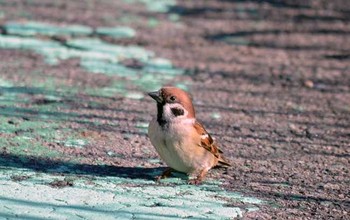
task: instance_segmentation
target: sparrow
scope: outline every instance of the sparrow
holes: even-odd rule
[[[148,95],[156,101],[157,107],[157,115],[150,121],[148,129],[148,135],[152,144],[163,161],[169,166],[157,179],[158,180],[169,177],[173,170],[187,174],[191,177],[196,177],[189,180],[190,184],[200,184],[209,170],[216,166],[228,167],[232,165],[223,157],[222,153],[211,136],[199,122],[195,119],[195,112],[190,95],[183,90],[175,87],[164,87],[157,91],[148,93]]]

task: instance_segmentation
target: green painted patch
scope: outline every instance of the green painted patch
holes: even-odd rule
[[[172,63],[167,59],[155,57],[153,52],[144,49],[140,47],[132,46],[128,47],[108,44],[98,39],[79,39],[68,42],[68,45],[73,47],[89,51],[98,51],[106,54],[110,54],[111,58],[110,60],[102,59],[82,59],[81,63],[82,67],[90,72],[101,73],[111,76],[125,77],[129,82],[137,86],[143,91],[147,91],[160,88],[164,83],[172,79],[176,76],[184,73],[183,69],[178,69],[172,66]],[[134,59],[141,63],[141,67],[134,68],[125,66],[122,61],[126,59]],[[141,98],[144,96],[140,93],[135,97],[134,92],[130,93],[126,91],[121,93],[130,98]]]
[[[154,181],[110,176],[104,177],[93,177],[86,175],[55,175],[31,171],[27,169],[10,169],[0,166],[0,183],[4,189],[0,191],[0,213],[8,218],[17,217],[27,219],[45,219],[49,218],[58,219],[64,218],[71,219],[116,219],[159,219],[182,218],[205,219],[231,219],[237,217],[242,217],[245,212],[258,210],[255,205],[263,202],[253,197],[246,197],[241,194],[223,190],[214,183],[207,182],[205,185],[195,186],[185,184],[183,180],[176,178],[169,179],[174,183],[155,184]],[[56,183],[69,182],[71,186],[60,188],[54,187]],[[231,202],[239,203],[240,207],[230,206]],[[152,175],[154,173],[146,173]]]
[[[189,87],[190,83],[188,82],[184,82],[180,83],[175,83],[175,86],[182,89],[186,91],[189,91],[188,85]]]
[[[147,22],[147,23],[149,27],[153,28],[159,25],[159,23],[160,23],[158,19],[154,18],[149,18]]]
[[[124,24],[137,23],[138,23],[144,19],[142,17],[138,15],[128,14],[124,14],[122,17],[118,18],[118,21]]]
[[[28,133],[33,133],[34,131],[36,135],[40,135],[44,138],[49,136],[46,132],[48,129],[58,129],[58,125],[51,125],[43,121],[30,121],[27,117],[26,119],[13,117],[5,117],[10,115],[2,114],[1,113],[0,120],[1,125],[0,132],[8,134],[20,133],[23,136],[27,136],[31,135]],[[23,117],[25,117],[24,114]]]
[[[124,0],[124,2],[131,3],[140,3],[144,4],[149,11],[153,12],[157,12],[164,13],[168,12],[170,8],[176,5],[176,1],[174,0],[159,0],[155,1],[149,0]]]
[[[124,93],[124,95],[126,98],[135,99],[140,99],[144,98],[144,94],[140,92],[134,91],[128,91]]]
[[[177,14],[172,13],[168,15],[168,19],[173,22],[178,22],[180,20],[180,16]]]
[[[126,157],[122,154],[116,153],[112,151],[109,151],[105,153],[110,157],[124,158]]]
[[[155,164],[161,164],[161,160],[159,159],[149,159],[148,162]]]
[[[136,125],[136,127],[141,131],[139,132],[146,133],[148,132],[148,125],[149,123],[142,122],[138,122]]]
[[[32,83],[35,87],[26,85],[21,82],[16,82],[16,85],[10,81],[4,80],[0,78],[0,104],[5,105],[3,101],[8,100],[6,101],[11,101],[10,104],[13,104],[13,102],[22,103],[28,103],[28,94],[33,95],[40,95],[43,101],[50,103],[61,103],[63,94],[61,90],[64,90],[64,95],[71,95],[77,93],[75,88],[68,87],[64,85],[58,85],[56,81],[52,78],[48,77],[43,74],[28,72],[25,74],[30,75],[33,81]],[[17,98],[18,94],[22,97]],[[40,104],[40,101],[39,102],[34,104]],[[22,74],[21,72],[16,74]]]
[[[49,149],[46,145],[59,143],[64,146],[71,147],[84,147],[90,140],[84,139],[79,135],[79,131],[65,128],[64,122],[69,121],[83,123],[89,123],[88,119],[82,118],[80,114],[62,112],[62,110],[67,108],[66,104],[62,103],[62,97],[58,93],[41,88],[27,87],[16,87],[11,82],[0,79],[0,136],[3,136],[0,140],[0,146],[6,148],[6,151],[15,155],[29,155],[47,157],[55,157],[62,156],[59,152]],[[41,98],[29,98],[28,94],[36,95]],[[26,107],[29,103],[32,107]]]
[[[12,83],[6,80],[0,78],[0,86],[3,87],[11,87],[14,85]]]
[[[228,37],[225,37],[218,39],[225,42],[229,44],[237,45],[241,45],[245,46],[250,44],[251,42],[247,39],[243,37],[237,36],[231,37],[232,36]]]
[[[5,137],[0,140],[0,146],[6,147],[11,153],[18,154],[22,154],[37,155],[51,157],[52,150],[43,146],[49,143],[60,143],[65,146],[70,147],[76,147],[80,148],[85,146],[89,141],[80,137],[77,132],[63,127],[62,122],[57,122],[51,121],[49,116],[46,120],[42,120],[42,117],[36,118],[26,116],[18,112],[14,114],[3,114],[0,107],[0,114],[5,115],[0,117],[0,121],[1,125],[0,132]],[[15,117],[20,116],[22,117]]]
[[[119,39],[120,38],[131,38],[135,36],[136,34],[135,30],[131,28],[127,27],[100,27],[96,29],[96,33],[100,35],[110,36],[111,37]]]
[[[81,65],[82,67],[90,72],[97,73],[102,73],[110,76],[131,77],[135,76],[139,73],[137,71],[130,68],[124,66],[118,63],[105,61],[101,60],[82,60]]]
[[[215,112],[211,114],[211,117],[215,119],[220,119],[221,118],[221,114],[217,112]]]
[[[129,84],[137,86],[141,91],[146,91],[159,89],[165,83],[178,75],[181,75],[185,72],[181,69],[175,68],[169,60],[162,58],[155,57],[154,53],[143,48],[135,46],[125,46],[115,45],[104,42],[97,38],[72,39],[65,44],[61,44],[54,41],[31,38],[25,38],[14,36],[10,36],[0,35],[0,47],[11,49],[24,49],[33,51],[44,56],[46,62],[53,65],[57,64],[62,60],[73,58],[80,58],[80,63],[81,67],[90,72],[95,73],[100,73],[112,76],[124,77],[124,83],[119,80],[111,82],[111,86],[103,88],[89,88],[87,92],[96,94],[112,96],[118,93],[124,95],[128,98],[134,98],[139,99],[143,97],[142,93],[135,91],[129,91],[123,86],[119,85],[115,87],[114,85],[119,84]],[[123,61],[127,59],[131,59],[140,62],[141,66],[135,68],[131,66],[124,66]]]
[[[122,81],[112,81],[110,85],[108,87],[96,88],[87,88],[85,89],[85,93],[89,95],[95,95],[107,97],[112,97],[116,95],[114,94],[122,94],[126,92],[127,90],[127,88],[125,88],[125,83]]]
[[[65,140],[61,142],[67,147],[82,148],[88,143],[88,141],[84,139],[67,139],[69,140]]]
[[[19,101],[16,93],[15,93],[11,91],[13,86],[13,85],[11,82],[4,80],[0,78],[0,106],[5,106],[13,104],[14,102],[18,102]],[[22,99],[21,102],[25,102],[27,101]]]
[[[93,33],[93,29],[91,27],[80,25],[68,25],[60,26],[49,24],[37,22],[9,22],[4,25],[4,28],[7,34],[13,35],[30,36],[40,35],[53,36],[67,36],[65,35],[74,36],[84,36],[89,35]]]
[[[111,44],[105,42],[97,38],[84,38],[82,39],[74,39],[67,42],[67,45],[73,48],[75,48],[81,51],[90,51],[97,52],[105,54],[108,56],[110,61],[112,56],[114,58],[111,60],[117,61],[121,59],[129,58],[133,58],[141,61],[145,61],[154,56],[154,53],[137,46],[123,46]]]
[[[93,33],[100,35],[106,35],[117,38],[128,37],[133,37],[137,33],[132,29],[128,27],[98,27],[95,31],[90,27],[78,25],[63,25],[59,26],[55,25],[36,22],[10,22],[3,25],[6,31],[6,35],[0,35],[0,48],[28,50],[32,51],[43,56],[47,64],[56,65],[61,61],[73,58],[80,58],[80,66],[89,72],[121,77],[123,79],[111,79],[110,85],[100,88],[84,88],[86,93],[107,96],[112,96],[116,94],[121,94],[128,98],[136,99],[140,99],[144,97],[142,91],[156,90],[175,77],[184,74],[184,70],[175,68],[169,60],[155,56],[154,52],[145,49],[141,47],[132,45],[128,46],[112,44],[105,42],[98,38],[74,38],[77,36],[87,36]],[[64,43],[48,39],[42,39],[36,38],[36,35],[45,35],[52,36],[71,35],[73,38]],[[143,3],[155,8],[167,7],[175,3],[171,1],[161,1],[154,4],[148,1],[140,1]],[[44,76],[46,89],[50,83],[55,88],[56,80]],[[126,65],[124,60],[134,60],[137,64]],[[75,87],[73,91],[82,91]],[[135,88],[135,85],[137,89],[130,90],[127,88]]]
[[[52,123],[48,123],[44,121],[29,121],[26,117],[25,119],[21,118],[14,117],[2,116],[1,107],[0,109],[0,122],[1,126],[0,130],[0,134],[3,138],[0,138],[0,146],[7,149],[5,151],[14,155],[39,156],[49,158],[63,156],[58,152],[50,149],[44,146],[46,142],[54,142],[62,137],[58,135],[59,131],[58,132],[59,126]],[[24,115],[21,116],[25,117]]]
[[[41,156],[46,158],[59,157],[64,155],[56,151],[50,150],[47,148],[43,146],[30,136],[14,136],[16,137],[11,137],[1,138],[0,141],[0,146],[5,147],[6,147],[7,152],[15,155],[36,156]]]

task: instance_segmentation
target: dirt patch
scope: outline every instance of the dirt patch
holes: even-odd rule
[[[68,187],[72,187],[74,185],[72,180],[57,180],[52,182],[51,182],[48,184],[52,187],[59,188]]]

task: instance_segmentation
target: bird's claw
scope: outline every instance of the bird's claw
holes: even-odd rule
[[[192,179],[188,181],[188,184],[191,185],[200,185],[202,181],[203,180],[201,180],[197,178],[196,179]]]

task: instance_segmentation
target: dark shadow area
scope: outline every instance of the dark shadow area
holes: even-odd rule
[[[330,55],[325,55],[324,58],[328,59],[341,60],[339,61],[348,60],[350,59],[350,54],[334,54]]]
[[[66,122],[77,123],[81,125],[85,128],[91,130],[99,131],[116,132],[132,134],[143,136],[146,134],[137,130],[126,130],[122,127],[117,125],[107,124],[103,124],[95,123],[96,120],[101,120],[116,121],[120,122],[125,121],[130,121],[127,117],[107,116],[92,114],[66,113],[57,111],[48,111],[38,110],[31,108],[10,107],[6,107],[0,106],[0,116],[4,116],[8,117],[17,118],[21,120],[30,121],[49,121]],[[145,122],[145,118],[140,116],[141,117],[134,117],[133,119],[134,123],[141,123]],[[128,111],[113,109],[113,111],[123,111],[125,115],[133,111]]]
[[[238,3],[250,3],[250,2],[262,4],[269,4],[275,7],[282,8],[286,8],[303,9],[307,9],[311,8],[311,2],[309,1],[304,1],[286,0],[219,0],[223,2]]]
[[[248,39],[244,39],[244,43],[242,43],[242,39],[238,39],[238,41],[233,37],[221,37],[221,39],[219,34],[219,38],[214,40],[218,41],[222,41],[228,44],[232,45],[236,45],[240,46],[241,45],[254,47],[259,48],[280,49],[296,52],[296,51],[300,51],[302,50],[307,51],[311,51],[320,50],[318,51],[327,50],[336,50],[336,48],[334,48],[334,45],[327,44],[321,45],[298,45],[298,42],[294,42],[296,43],[289,45],[285,45],[284,43],[274,42],[273,40],[266,42],[268,41],[257,42],[259,41],[252,41]],[[209,39],[213,39],[216,37],[214,35],[214,38],[213,37],[209,37]]]
[[[62,121],[74,122],[84,124],[89,124],[93,125],[93,123],[86,120],[92,119],[113,120],[124,121],[128,119],[121,117],[116,117],[104,116],[92,114],[65,113],[64,112],[39,110],[31,108],[9,107],[4,107],[0,106],[0,115],[11,117],[26,118],[26,120],[43,120],[42,117],[45,116],[47,120]],[[140,117],[138,121],[145,119],[141,118]],[[126,114],[131,111],[125,111]],[[113,110],[118,111],[117,108]]]
[[[139,179],[154,180],[155,176],[161,173],[164,168],[151,168],[129,167],[120,167],[108,165],[101,165],[81,164],[73,163],[68,161],[56,160],[41,157],[17,155],[6,153],[0,153],[0,167],[5,168],[21,168],[30,169],[34,171],[48,173],[61,173],[81,175],[98,176],[110,176],[126,178],[135,179]]]
[[[244,37],[256,35],[270,35],[291,34],[329,34],[346,35],[350,34],[350,31],[336,29],[338,30],[326,29],[315,29],[299,31],[300,30],[295,30],[271,29],[267,29],[269,30],[264,30],[240,31],[228,33],[223,33],[212,35],[205,37],[209,40],[224,40],[225,38],[232,37]]]
[[[346,22],[350,21],[350,17],[345,14],[342,16],[322,15],[324,16],[313,16],[305,15],[301,14],[303,15],[297,15],[293,17],[293,20],[297,22],[301,22],[314,21],[328,22],[341,21]]]
[[[227,11],[227,9],[223,8],[204,7],[190,8],[189,8],[181,6],[172,6],[169,10],[170,13],[178,14],[182,16],[200,16],[208,12],[213,13],[221,13],[225,11]]]
[[[179,14],[183,17],[194,17],[199,18],[210,14],[210,17],[207,16],[207,20],[213,17],[218,18],[225,12],[225,19],[248,20],[276,20],[277,18],[273,16],[269,16],[269,11],[273,10],[283,12],[295,22],[308,22],[312,21],[329,22],[341,21],[345,22],[350,20],[349,14],[347,10],[336,8],[330,10],[340,12],[336,14],[322,15],[317,15],[317,10],[326,10],[327,4],[315,6],[312,1],[298,1],[276,0],[220,0],[220,2],[231,3],[230,7],[225,8],[216,6],[209,7],[195,6],[188,7],[179,5],[171,7],[170,6],[169,13]],[[309,15],[301,12],[307,10],[313,10],[316,15]],[[291,9],[297,12],[293,14],[288,13]],[[270,8],[263,7],[266,5],[273,6]],[[244,16],[238,15],[243,12]],[[255,6],[252,8],[252,3]]]
[[[261,15],[257,9],[253,8],[246,8],[244,9],[244,13],[248,14],[249,16],[243,18],[239,16],[241,9],[234,7],[225,8],[223,7],[189,7],[178,5],[169,8],[169,13],[173,14],[177,14],[185,18],[202,18],[204,17],[209,20],[215,18],[222,16],[222,14],[225,14],[225,19],[246,20],[254,20],[256,21],[261,20],[262,15]]]
[[[45,95],[52,95],[56,96],[63,97],[63,94],[58,92],[59,91],[54,91],[45,89],[32,87],[20,86],[16,86],[6,87],[0,86],[0,95],[3,93],[8,93],[23,94],[36,95],[40,94]]]
[[[227,2],[232,3],[232,6],[239,6],[237,7],[231,7],[227,8],[221,7],[186,7],[179,5],[174,6],[170,7],[169,12],[170,13],[178,14],[185,17],[200,17],[209,13],[219,17],[221,13],[226,13],[226,17],[224,18],[229,18],[233,19],[234,18],[239,20],[243,20],[243,18],[236,15],[242,11],[241,5],[245,3],[249,4],[250,3],[255,3],[259,6],[266,4],[272,5],[273,7],[285,9],[309,9],[312,7],[308,4],[302,4],[305,2],[300,2],[296,3],[293,1],[287,2],[289,1],[277,0],[251,0],[247,1],[243,0],[220,0],[223,2]],[[245,7],[243,12],[249,15],[247,19],[256,20],[260,20],[262,17],[257,9],[253,8]],[[227,17],[227,13],[230,13],[231,14]]]
[[[144,111],[129,109],[115,108],[111,108],[102,103],[95,102],[90,105],[91,98],[96,96],[70,94],[56,91],[33,87],[19,87],[15,86],[11,87],[6,87],[0,86],[0,116],[16,118],[27,121],[47,121],[68,122],[77,123],[89,129],[100,131],[116,131],[123,132],[122,128],[118,126],[107,124],[96,123],[96,121],[115,121],[113,122],[131,121],[125,116],[127,115],[134,114],[132,119],[135,123],[140,122],[145,122]],[[82,110],[106,112],[106,114],[98,114],[93,112],[89,113],[84,113],[80,111]],[[130,134],[146,135],[144,133],[136,131],[130,131]],[[105,98],[114,102],[121,101],[116,98],[109,98]],[[45,98],[48,96],[52,96],[53,98]],[[61,111],[60,109],[64,109],[66,111]],[[22,96],[26,97],[24,100]]]

